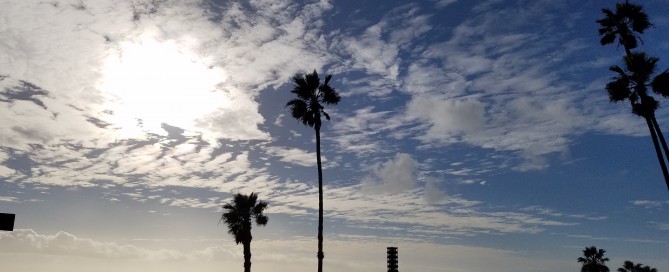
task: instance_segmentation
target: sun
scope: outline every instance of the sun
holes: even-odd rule
[[[197,120],[221,107],[225,107],[229,100],[222,91],[217,92],[217,86],[225,81],[227,77],[223,70],[209,64],[210,60],[197,54],[185,43],[179,43],[174,40],[161,40],[151,35],[144,35],[134,41],[124,42],[105,59],[102,72],[103,76],[100,87],[106,98],[104,108],[112,112],[111,121],[124,138],[139,137],[147,133],[166,134],[162,127],[163,123],[188,130],[195,129]]]

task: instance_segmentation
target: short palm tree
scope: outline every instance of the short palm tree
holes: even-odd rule
[[[649,87],[656,93],[665,97],[669,96],[669,72],[665,71],[653,78],[659,58],[653,57],[649,57],[643,52],[635,52],[624,58],[624,68],[614,65],[608,68],[617,75],[605,86],[611,102],[619,102],[627,100],[631,103],[633,113],[645,119],[650,132],[665,180],[668,190],[669,188],[669,172],[660,148],[658,138],[664,140],[655,116],[655,112],[659,107],[659,102],[652,97],[648,92]],[[664,154],[669,155],[666,149]]]
[[[252,224],[254,220],[257,226],[263,226],[267,224],[269,218],[262,213],[267,207],[267,203],[262,201],[257,201],[257,194],[243,195],[238,193],[234,196],[233,201],[222,206],[224,210],[220,220],[226,223],[228,227],[228,231],[235,239],[236,244],[243,243],[244,267],[244,272],[250,272],[251,266],[251,253],[250,246],[252,238],[251,232]]]
[[[606,251],[602,249],[598,249],[594,246],[590,247],[586,247],[583,251],[583,257],[578,257],[577,261],[582,264],[581,272],[610,272],[609,268],[604,264],[610,259],[603,257]]]
[[[652,268],[649,266],[644,266],[643,264],[639,263],[636,264],[630,261],[625,261],[622,267],[618,268],[617,271],[620,272],[657,272],[657,268]]]
[[[322,272],[322,264],[324,256],[323,249],[323,184],[320,143],[320,131],[322,123],[321,116],[324,116],[327,120],[331,120],[329,114],[324,111],[324,104],[329,105],[335,105],[339,102],[341,98],[337,91],[329,85],[332,75],[327,75],[321,85],[318,73],[314,70],[313,72],[305,75],[297,74],[292,79],[294,86],[291,92],[298,97],[287,102],[286,107],[290,107],[292,117],[300,121],[305,125],[314,128],[316,136],[316,150],[318,173],[319,205],[318,244],[318,272]]]

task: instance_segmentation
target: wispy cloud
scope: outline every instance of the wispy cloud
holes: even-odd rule
[[[630,202],[636,206],[640,206],[647,209],[659,209],[664,208],[665,205],[669,206],[669,201],[648,200],[635,200]]]
[[[151,250],[130,245],[123,245],[111,242],[102,242],[89,239],[81,238],[69,233],[61,231],[53,235],[47,235],[39,234],[33,230],[29,229],[18,229],[11,232],[5,232],[0,235],[0,241],[2,241],[2,246],[0,250],[27,254],[44,253],[54,255],[71,255],[118,259],[131,258],[138,258],[154,260],[168,260],[182,258],[181,254],[175,251],[167,250]]]
[[[274,146],[272,147],[267,147],[266,151],[268,155],[273,156],[280,157],[280,161],[291,163],[303,166],[316,166],[315,159],[317,154],[313,153],[306,152],[302,150],[294,148],[286,148]],[[328,160],[324,157],[320,158],[324,164]]]
[[[392,159],[380,164],[376,164],[371,167],[371,175],[362,180],[362,187],[365,192],[370,193],[397,193],[413,189],[415,188],[417,181],[417,174],[418,162],[413,159],[409,154],[403,153],[399,153]]]

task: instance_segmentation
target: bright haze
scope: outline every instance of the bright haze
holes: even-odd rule
[[[238,1],[124,0],[3,1],[0,16],[0,213],[16,213],[15,231],[0,233],[0,271],[134,272],[242,271],[242,251],[220,221],[221,207],[236,193],[256,193],[269,204],[267,227],[253,227],[253,271],[316,271],[318,201],[315,132],[292,117],[284,104],[293,98],[291,76],[315,71],[333,75],[330,85],[342,95],[339,105],[325,107],[331,117],[321,130],[324,179],[325,272],[386,271],[386,246],[399,247],[399,271],[450,272],[580,271],[577,259],[587,245],[605,249],[612,272],[627,259],[669,271],[669,197],[644,120],[633,115],[628,103],[610,104],[604,87],[610,78],[609,65],[620,64],[625,51],[617,45],[600,46],[596,20],[602,18],[601,8],[614,8],[615,1],[439,0],[408,1],[262,0]],[[644,51],[660,58],[659,68],[669,69],[669,21],[665,0],[642,1],[653,25],[642,37]],[[669,111],[661,107],[657,113],[659,124],[669,132]]]

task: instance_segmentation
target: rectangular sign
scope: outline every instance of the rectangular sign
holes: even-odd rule
[[[15,214],[1,213],[0,214],[0,230],[7,231],[13,231],[15,218]]]

